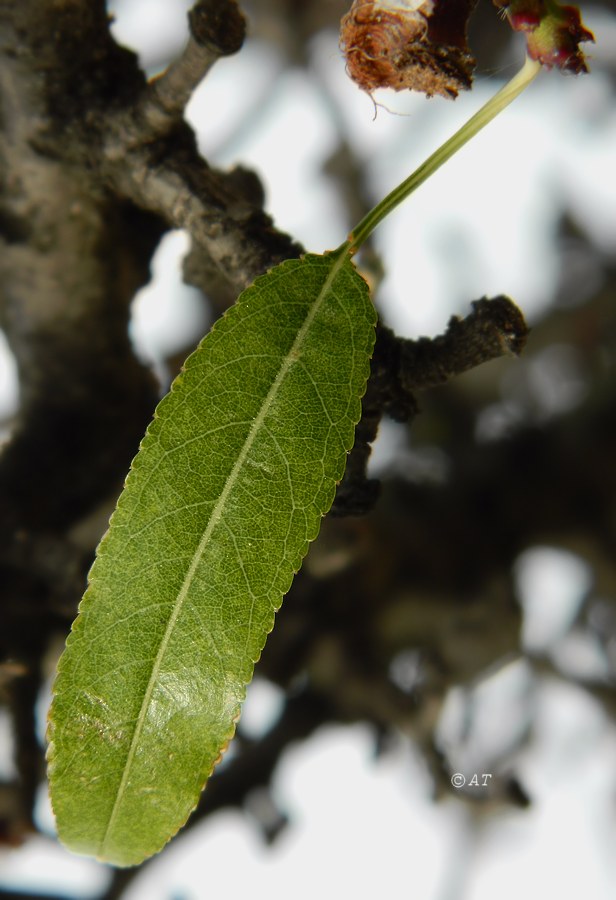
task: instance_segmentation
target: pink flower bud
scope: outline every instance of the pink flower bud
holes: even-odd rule
[[[526,34],[528,55],[547,68],[554,67],[577,74],[588,71],[584,54],[580,48],[582,42],[595,40],[593,34],[583,26],[578,8],[574,6],[562,6],[554,0],[493,0],[494,4],[504,11],[512,28]]]

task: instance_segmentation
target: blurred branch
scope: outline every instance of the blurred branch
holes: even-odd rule
[[[53,894],[46,892],[41,893],[35,892],[20,892],[9,890],[4,890],[0,888],[0,900],[74,900],[73,895],[57,894]]]
[[[371,376],[362,405],[362,416],[356,430],[355,442],[349,457],[343,480],[337,492],[332,511],[333,515],[362,515],[373,506],[378,496],[378,483],[366,475],[371,443],[375,440],[382,416],[386,414],[401,422],[409,421],[418,410],[413,391],[444,383],[450,378],[504,355],[519,355],[526,342],[528,331],[523,315],[509,298],[501,296],[491,299],[483,298],[472,303],[473,312],[464,318],[452,316],[445,334],[437,337],[412,340],[398,338],[382,324],[377,327],[377,338],[371,365]]]
[[[504,355],[519,356],[523,349],[528,335],[528,329],[521,312],[509,298],[501,296],[491,299],[483,298],[472,303],[473,313],[465,318],[452,317],[445,334],[434,339],[424,338],[403,342],[400,364],[402,381],[407,388],[418,390],[442,384],[454,376]]]
[[[183,110],[195,86],[217,59],[240,49],[244,36],[244,20],[234,0],[216,3],[211,0],[201,0],[190,13],[191,38],[181,58],[134,97],[134,105],[119,111],[108,109],[102,111],[104,120],[100,128],[100,142],[89,144],[88,155],[94,160],[102,179],[113,191],[161,217],[169,227],[187,229],[200,253],[210,260],[214,270],[238,292],[248,285],[259,274],[284,259],[299,255],[301,248],[286,235],[276,231],[270,218],[254,200],[262,200],[250,182],[246,191],[246,179],[212,170],[199,154],[193,132],[183,119]],[[205,291],[208,284],[199,284]]]
[[[177,125],[194,90],[219,58],[237,53],[244,42],[246,24],[237,4],[231,0],[199,0],[189,13],[190,38],[180,58],[172,63],[161,75],[150,82],[140,105],[136,111],[136,118],[142,118],[142,127],[149,126],[153,135],[161,135]]]

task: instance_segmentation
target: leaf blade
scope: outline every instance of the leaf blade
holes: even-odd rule
[[[374,337],[374,312],[366,287],[346,255],[310,256],[286,262],[255,282],[206,337],[159,408],[137,456],[91,574],[90,584],[60,664],[50,719],[49,770],[53,805],[61,838],[74,849],[122,865],[132,865],[159,850],[188,817],[224,745],[231,739],[244,692],[277,610],[334,495],[359,416]]]

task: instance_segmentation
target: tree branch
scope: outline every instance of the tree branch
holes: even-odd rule
[[[189,13],[190,38],[180,58],[172,63],[165,72],[150,82],[137,112],[137,118],[141,118],[145,130],[146,122],[154,136],[166,133],[177,125],[194,90],[219,58],[237,53],[244,42],[246,25],[245,20],[234,0],[199,0]]]

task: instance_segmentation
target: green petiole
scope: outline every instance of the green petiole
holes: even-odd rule
[[[417,168],[411,175],[395,188],[368,213],[350,233],[348,239],[335,252],[353,255],[372,233],[377,225],[485,126],[491,121],[527,87],[539,73],[541,64],[527,57],[524,65],[519,72],[455,133]]]

